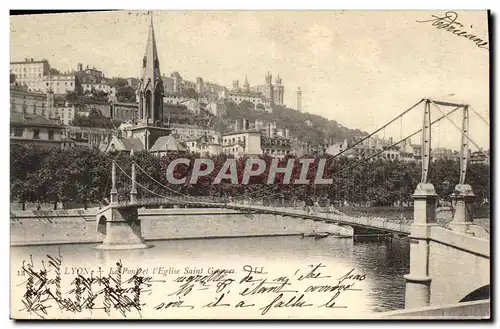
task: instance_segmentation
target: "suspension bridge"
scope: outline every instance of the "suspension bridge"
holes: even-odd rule
[[[266,206],[262,204],[249,204],[249,197],[277,187],[280,183],[275,183],[239,197],[229,199],[220,197],[200,197],[183,194],[160,182],[147,173],[145,169],[133,161],[130,174],[113,160],[112,167],[112,185],[109,204],[99,210],[96,215],[99,230],[104,233],[106,237],[103,248],[110,248],[132,246],[145,246],[140,236],[140,220],[137,215],[137,209],[144,207],[190,207],[223,208],[253,213],[276,215],[332,224],[349,226],[353,228],[355,234],[394,234],[407,235],[411,234],[412,219],[402,215],[397,218],[387,218],[364,214],[344,212],[332,206],[313,209],[290,204],[274,206]],[[406,136],[402,136],[402,127],[400,139],[383,149],[368,155],[361,155],[361,160],[355,164],[337,171],[333,175],[338,175],[364,163],[380,157],[383,153],[410,139],[420,133],[422,137],[421,150],[422,157],[421,184],[427,184],[429,167],[431,160],[431,126],[445,119],[449,120],[455,128],[461,132],[460,159],[460,176],[459,185],[465,184],[469,144],[473,144],[480,150],[479,146],[469,137],[469,111],[471,107],[465,104],[457,104],[429,99],[423,99],[418,102],[376,130],[356,142],[349,147],[329,157],[334,160],[381,131],[385,131],[386,127],[400,120],[411,111],[423,104],[423,121],[422,128]],[[117,187],[117,168],[121,175],[131,183],[129,196],[119,198]],[[455,124],[450,115],[458,110],[462,110],[462,128]],[[437,109],[441,115],[432,122],[431,118],[431,106]],[[149,181],[142,184],[137,181],[137,170]],[[166,195],[161,194],[150,188],[151,184],[156,184]],[[278,192],[270,195],[266,193],[266,199],[278,195],[283,196],[283,192]],[[115,226],[120,228],[121,234],[112,234]],[[304,188],[305,184],[288,190],[288,192]],[[440,107],[453,107],[453,109],[447,112]],[[138,188],[140,189],[142,197],[138,199]],[[472,110],[483,120],[487,123],[476,111]],[[130,224],[128,228],[123,223]],[[128,237],[132,240],[127,242]]]
[[[484,313],[484,305],[455,304],[472,300],[487,291],[488,295],[481,298],[489,298],[490,239],[477,235],[472,215],[475,196],[470,185],[466,184],[466,179],[469,145],[473,145],[489,159],[489,155],[483,152],[476,142],[469,136],[469,111],[475,113],[489,127],[489,123],[467,104],[457,104],[429,99],[423,99],[394,118],[380,128],[330,158],[334,159],[371,137],[419,106],[423,104],[421,129],[401,138],[385,149],[366,156],[351,166],[339,169],[334,175],[339,174],[379,156],[385,151],[416,135],[421,133],[421,176],[413,194],[413,218],[388,218],[354,214],[342,211],[336,207],[326,207],[312,211],[292,204],[272,206],[251,203],[248,196],[264,194],[267,199],[307,187],[302,185],[268,195],[279,183],[267,186],[247,194],[230,198],[190,196],[177,191],[155,179],[136,163],[132,163],[130,174],[114,161],[112,165],[112,185],[109,204],[96,211],[97,230],[104,234],[104,240],[99,249],[119,249],[148,248],[141,234],[141,222],[137,212],[140,207],[183,207],[224,208],[248,213],[269,214],[352,227],[355,232],[407,235],[410,242],[410,273],[406,275],[406,294],[405,307],[415,314],[426,315],[437,311],[430,305],[455,305],[449,310]],[[431,164],[431,127],[444,119],[448,120],[460,133],[459,179],[451,198],[454,208],[452,221],[444,228],[436,221],[438,196],[433,185],[429,181],[429,168]],[[117,171],[130,182],[129,195],[119,197],[116,182]],[[449,116],[456,111],[461,111],[461,126],[456,124]],[[149,182],[141,184],[137,181],[137,170],[147,178]],[[153,182],[164,191],[163,195],[149,188]],[[431,107],[441,114],[437,119],[431,120]],[[446,308],[440,308],[439,312],[448,312]],[[138,199],[138,187],[142,193]]]

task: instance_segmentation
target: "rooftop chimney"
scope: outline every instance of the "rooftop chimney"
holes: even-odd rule
[[[275,136],[275,128],[273,124],[271,123],[269,123],[269,136],[270,138],[274,138]]]
[[[290,138],[289,133],[290,132],[288,128],[287,129],[286,128],[284,132],[284,136],[287,140],[288,139]]]
[[[241,129],[241,123],[240,119],[236,119],[235,122],[235,131],[240,131]]]
[[[244,130],[248,130],[249,128],[249,123],[248,119],[243,119],[243,125],[242,129]]]

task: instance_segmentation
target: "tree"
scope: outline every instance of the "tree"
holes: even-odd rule
[[[73,104],[78,102],[79,98],[79,95],[75,92],[71,91],[67,91],[66,96],[66,101]]]
[[[181,95],[188,98],[197,99],[199,98],[199,96],[195,89],[191,88],[189,88],[187,89],[182,91]]]
[[[136,103],[136,95],[135,91],[132,87],[128,86],[124,86],[118,88],[116,93],[118,102]]]
[[[123,78],[118,77],[114,77],[114,78],[108,80],[108,83],[112,86],[117,88],[121,88],[127,86],[128,84],[127,80]]]
[[[58,70],[54,68],[50,68],[49,70],[49,74],[52,75],[59,75],[61,74],[59,70],[58,72]]]

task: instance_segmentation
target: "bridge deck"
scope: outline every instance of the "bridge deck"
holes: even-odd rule
[[[123,203],[111,204],[99,210],[96,215],[98,216],[110,208],[128,208],[133,207],[138,208],[146,206],[160,206],[176,204],[181,205],[192,205],[216,208],[221,208],[275,215],[305,219],[322,222],[376,230],[385,233],[410,234],[410,228],[411,224],[402,222],[398,223],[383,218],[371,217],[355,217],[344,214],[340,211],[330,212],[313,212],[309,213],[302,208],[286,207],[270,207],[259,205],[254,205],[234,203],[227,203],[199,201],[198,202],[184,201],[176,203],[169,200],[155,199],[153,200],[140,200],[135,203],[131,203],[127,202]]]

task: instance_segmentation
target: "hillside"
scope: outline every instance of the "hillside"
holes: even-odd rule
[[[368,134],[357,129],[350,129],[341,125],[334,120],[329,120],[320,116],[307,113],[303,113],[275,104],[272,113],[254,110],[252,104],[248,102],[242,102],[238,105],[229,101],[225,103],[227,111],[223,118],[226,125],[225,131],[229,129],[228,124],[233,122],[237,119],[248,119],[251,123],[258,119],[276,123],[278,128],[286,128],[290,129],[290,135],[302,141],[314,144],[321,144],[327,141],[337,142],[353,136],[365,135]]]

